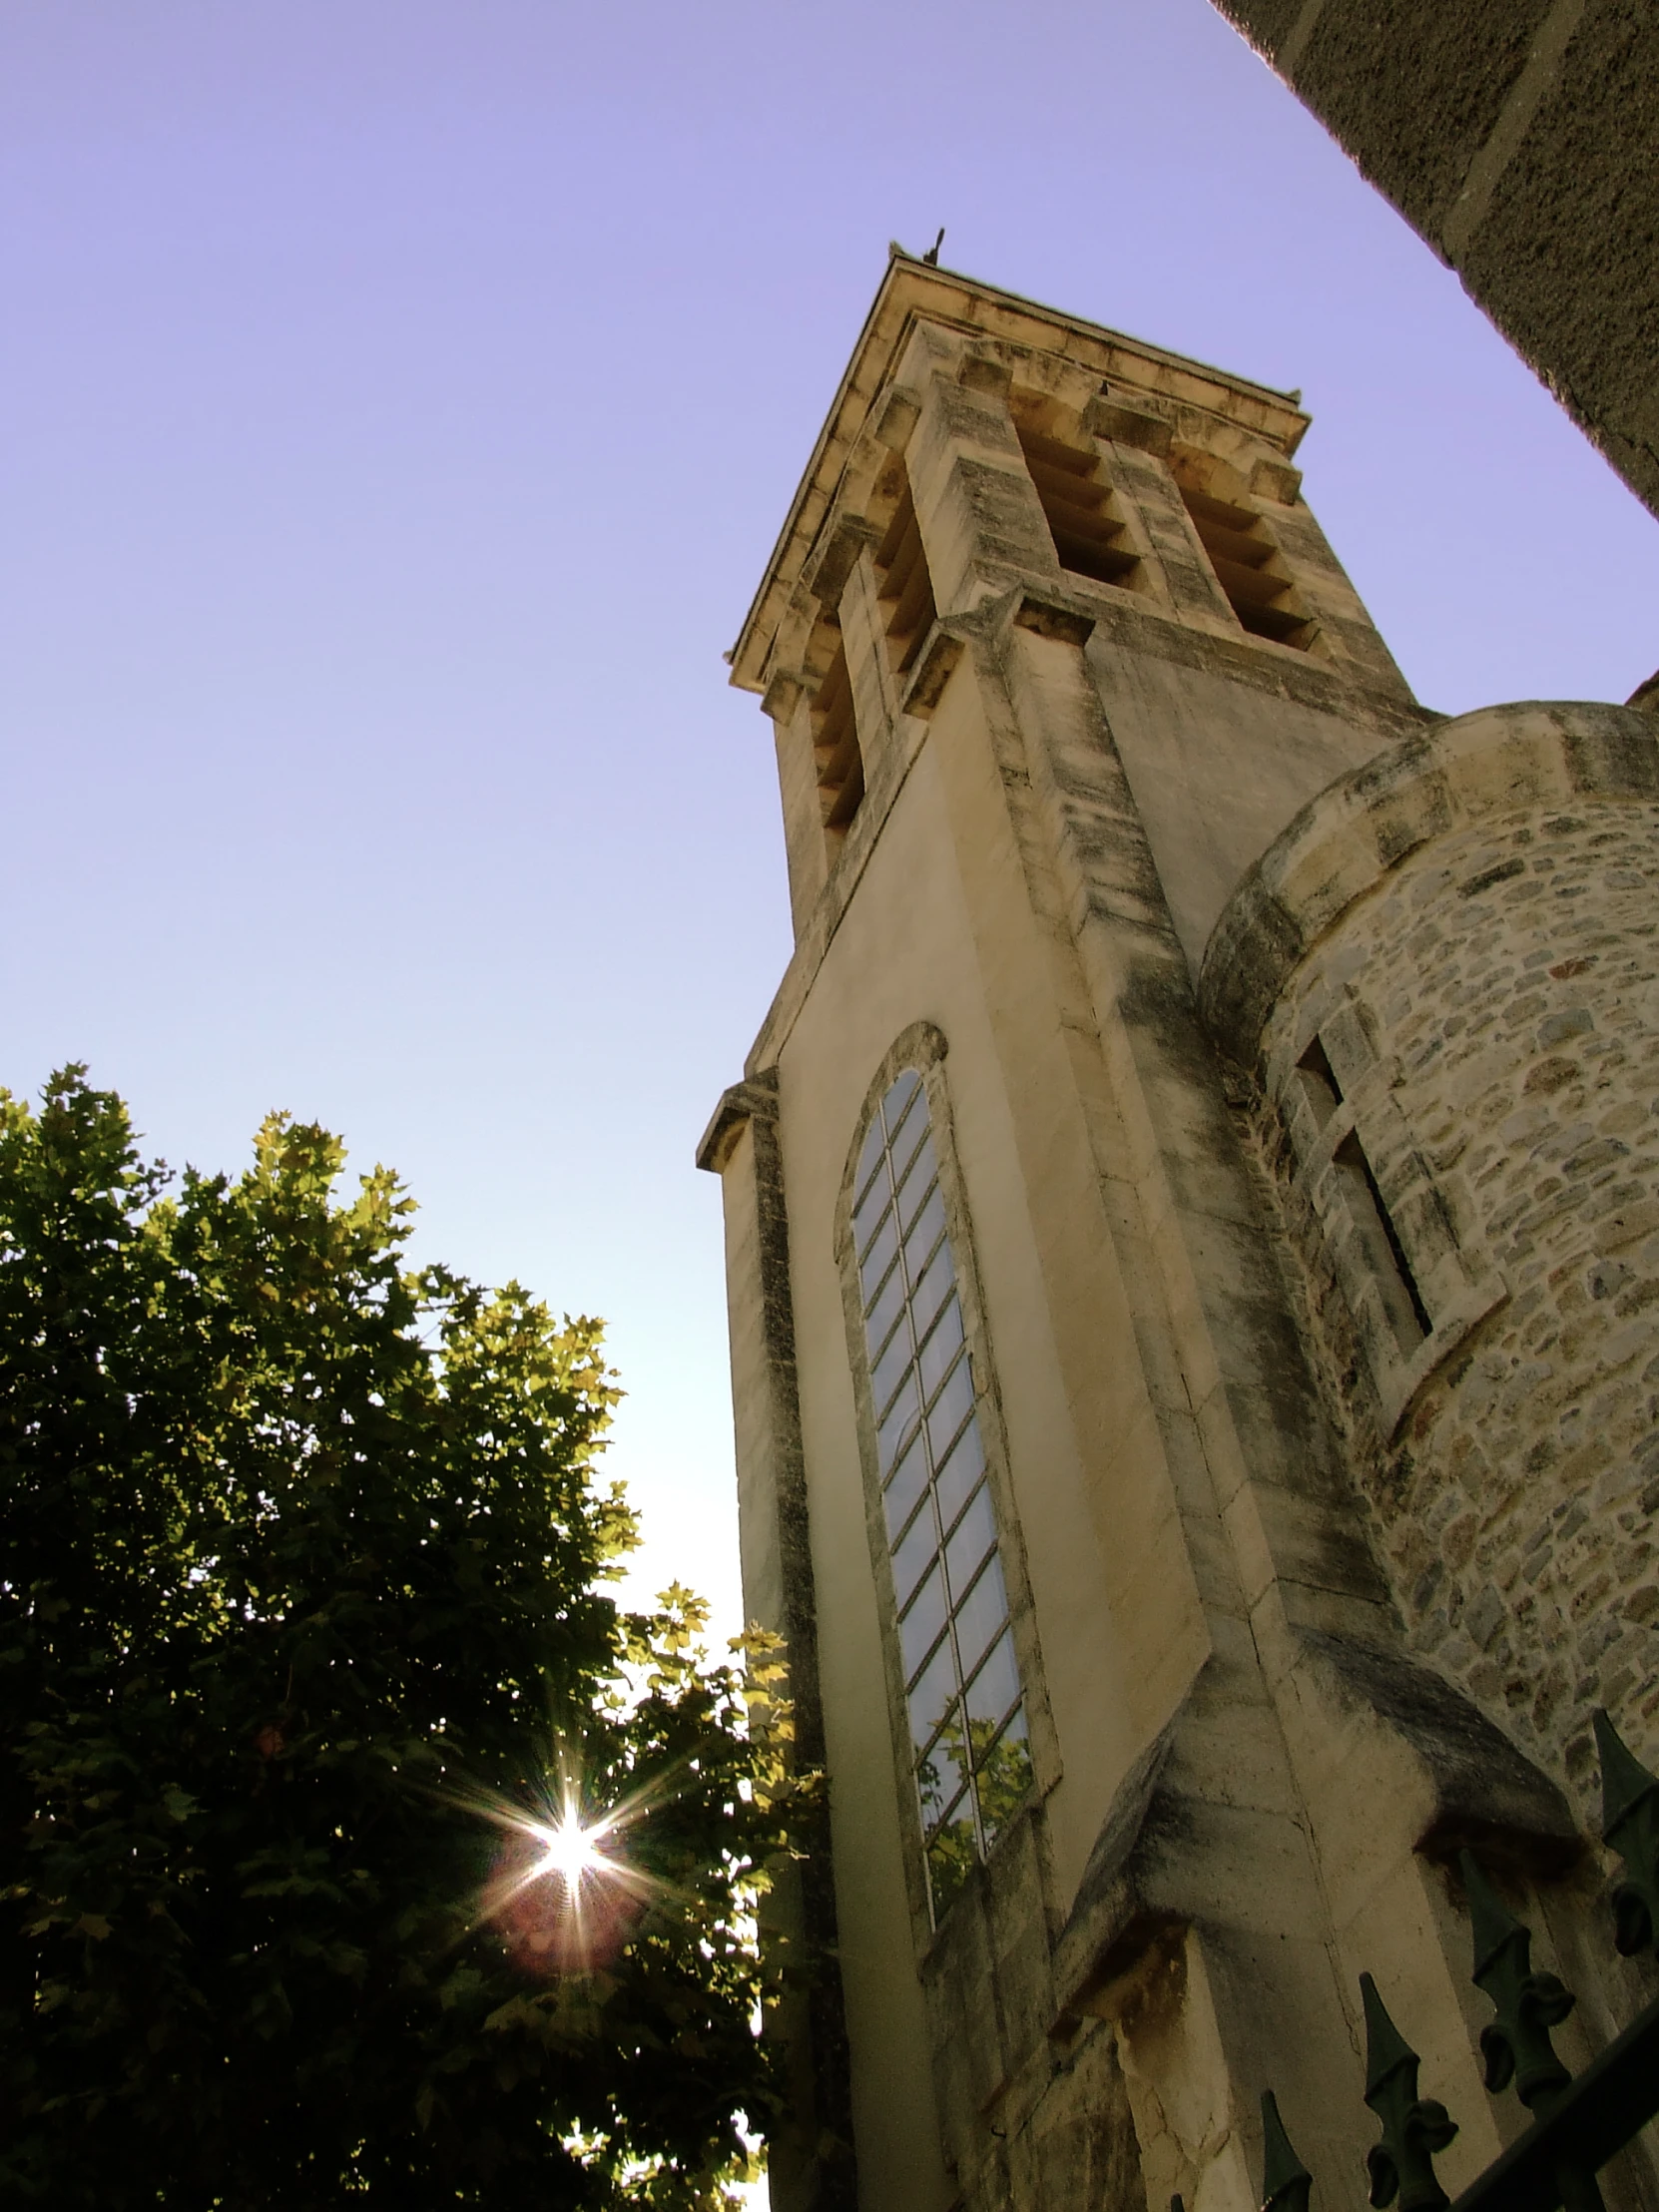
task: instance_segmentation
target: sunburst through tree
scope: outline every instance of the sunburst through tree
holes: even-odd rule
[[[558,1321],[515,1285],[497,1294],[400,1259],[411,1204],[381,1169],[336,1197],[342,1149],[322,1130],[270,1120],[243,1177],[168,1177],[138,1155],[121,1102],[69,1070],[36,1112],[0,1093],[0,2055],[12,2100],[0,2171],[6,2201],[118,2212],[374,2200],[417,2211],[525,2196],[552,2207],[710,2206],[750,2159],[739,2115],[763,2121],[778,2092],[755,2022],[774,1996],[753,1942],[755,1902],[792,1821],[788,1715],[775,1662],[757,1649],[747,1670],[702,1656],[703,1607],[678,1588],[651,1614],[622,1614],[606,1585],[635,1534],[624,1500],[595,1470],[616,1389],[593,1323]]]

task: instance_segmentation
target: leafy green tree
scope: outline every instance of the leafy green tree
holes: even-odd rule
[[[752,1911],[795,1804],[776,1665],[712,1666],[699,1650],[700,1604],[676,1588],[656,1615],[621,1614],[604,1584],[635,1536],[630,1512],[593,1466],[615,1395],[593,1323],[558,1323],[516,1286],[490,1295],[442,1270],[402,1264],[411,1203],[381,1169],[336,1199],[342,1148],[322,1130],[271,1118],[243,1177],[169,1176],[138,1154],[123,1104],[71,1069],[53,1079],[38,1113],[0,1091],[0,2202],[71,2209],[491,2205],[707,2207],[745,2164],[739,2112],[764,2125],[776,2092],[754,2021],[771,1996],[752,1943]]]

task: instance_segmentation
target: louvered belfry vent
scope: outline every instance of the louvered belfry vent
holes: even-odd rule
[[[934,595],[908,481],[903,484],[894,513],[873,557],[878,581],[878,605],[893,675],[901,677],[909,671],[936,618]]]
[[[1092,580],[1120,586],[1132,586],[1139,561],[1112,496],[1110,485],[1101,478],[1098,454],[1017,421],[1018,439],[1062,568]]]
[[[1221,588],[1242,627],[1251,634],[1304,650],[1312,643],[1317,630],[1301,603],[1274,539],[1260,515],[1183,481],[1180,489],[1189,516]]]
[[[811,706],[813,742],[824,829],[833,844],[839,842],[864,793],[864,776],[844,644],[837,636],[831,659]]]

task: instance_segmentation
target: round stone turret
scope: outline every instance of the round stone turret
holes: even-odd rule
[[[1659,1485],[1659,750],[1653,723],[1627,708],[1530,704],[1481,710],[1390,749],[1314,800],[1247,874],[1219,921],[1204,959],[1200,996],[1213,1036],[1260,1079],[1270,1152],[1307,1276],[1330,1387],[1345,1409],[1396,1599],[1414,1647],[1548,1767],[1586,1775],[1590,1711],[1605,1703],[1650,1761],[1659,1749],[1659,1558],[1651,1528]]]

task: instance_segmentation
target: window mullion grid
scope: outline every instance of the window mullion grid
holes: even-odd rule
[[[884,1144],[881,1167],[899,1233],[895,1261],[902,1280],[901,1323],[907,1334],[911,1367],[918,1381],[918,1443],[925,1465],[924,1492],[917,1509],[930,1513],[935,1546],[935,1558],[946,1607],[943,1642],[948,1645],[954,1684],[952,1699],[941,1728],[920,1749],[912,1749],[912,1774],[918,1776],[932,1750],[943,1741],[954,1716],[962,1732],[965,1795],[973,1823],[976,1852],[983,1854],[984,1844],[967,1731],[962,1662],[944,1558],[944,1532],[936,1479],[937,1470],[927,1420],[928,1404],[920,1400],[919,1382],[920,1345],[915,1326],[915,1294],[944,1234],[925,1252],[918,1255],[913,1276],[899,1212],[899,1192],[893,1149],[895,1130],[887,1131],[883,1112]],[[911,1146],[904,1165],[914,1175],[914,1153],[929,1138],[926,1132]],[[910,1113],[921,1113],[923,1101],[911,1100]],[[940,1809],[939,1825],[958,1800],[952,1799],[951,1805]],[[913,1212],[919,1217],[926,1192]],[[917,1673],[918,1681],[928,1662],[924,1659]],[[923,1807],[924,1841],[927,1824]]]
[[[977,1763],[959,1621],[998,1551],[993,1531],[990,1551],[961,1570],[973,1576],[967,1588],[957,1591],[946,1555],[946,1538],[963,1520],[984,1477],[983,1463],[956,1503],[951,1532],[946,1529],[940,1469],[960,1449],[977,1416],[970,1358],[959,1319],[954,1325],[956,1353],[924,1398],[923,1353],[961,1296],[946,1222],[938,1219],[926,1250],[909,1241],[934,1203],[940,1173],[924,1088],[913,1076],[897,1113],[884,1098],[879,1104],[879,1161],[860,1196],[862,1212],[879,1193],[883,1220],[890,1214],[893,1255],[888,1272],[862,1303],[871,1382],[878,1353],[884,1363],[901,1343],[906,1364],[884,1392],[889,1405],[911,1392],[915,1422],[906,1451],[895,1436],[886,1464],[878,1468],[890,1558],[895,1561],[894,1594],[910,1613],[935,1575],[943,1614],[941,1630],[913,1669],[904,1665],[903,1696],[912,1730],[917,1716],[910,1697],[942,1659],[950,1675],[945,1714],[923,1745],[909,1734],[911,1779],[917,1792],[924,1848],[954,1824],[966,1827],[976,1857],[983,1861],[991,1844]],[[959,1741],[960,1793],[930,1814],[921,1774],[953,1731]],[[919,1455],[920,1490],[902,1528],[895,1531],[889,1518],[888,1485],[911,1452]],[[925,1569],[903,1568],[911,1587],[901,1593],[896,1568],[900,1537],[908,1541],[925,1511],[931,1552]],[[935,1438],[930,1420],[961,1371],[968,1382],[968,1401],[950,1437]],[[880,1347],[870,1343],[870,1322],[878,1305],[886,1306],[896,1288],[899,1306]],[[987,1727],[1005,1731],[1020,1711],[1024,1696],[1016,1681],[1011,1705],[987,1718]],[[932,1285],[927,1315],[917,1318],[922,1284],[944,1254],[944,1283]],[[993,1666],[1006,1617],[977,1656],[979,1671]],[[879,1225],[870,1232],[870,1247],[883,1232]]]
[[[921,1417],[929,1499],[938,1536],[941,1581],[946,1603],[946,1637],[949,1643],[955,1687],[952,1711],[960,1731],[966,1800],[972,1820],[976,1853],[983,1858],[986,1850],[966,1701],[967,1678],[958,1633],[958,1598],[952,1587],[945,1559],[946,1534],[943,1509],[939,1496],[932,1438],[926,1422],[930,1404],[923,1404]],[[935,1400],[942,1393],[950,1376],[946,1373],[933,1393]],[[958,1355],[958,1360],[968,1357],[964,1348]],[[954,1281],[949,1295],[956,1295]]]
[[[974,1768],[973,1748],[966,1704],[966,1681],[957,1630],[957,1608],[950,1590],[948,1573],[942,1569],[947,1597],[947,1635],[950,1641],[956,1685],[955,1713],[961,1733],[963,1770],[966,1778],[965,1794],[973,1824],[976,1854],[982,1859],[986,1854],[987,1846],[979,1804],[979,1796]],[[942,1520],[938,1512],[935,1492],[935,1516]],[[941,1538],[941,1562],[943,1554]]]

